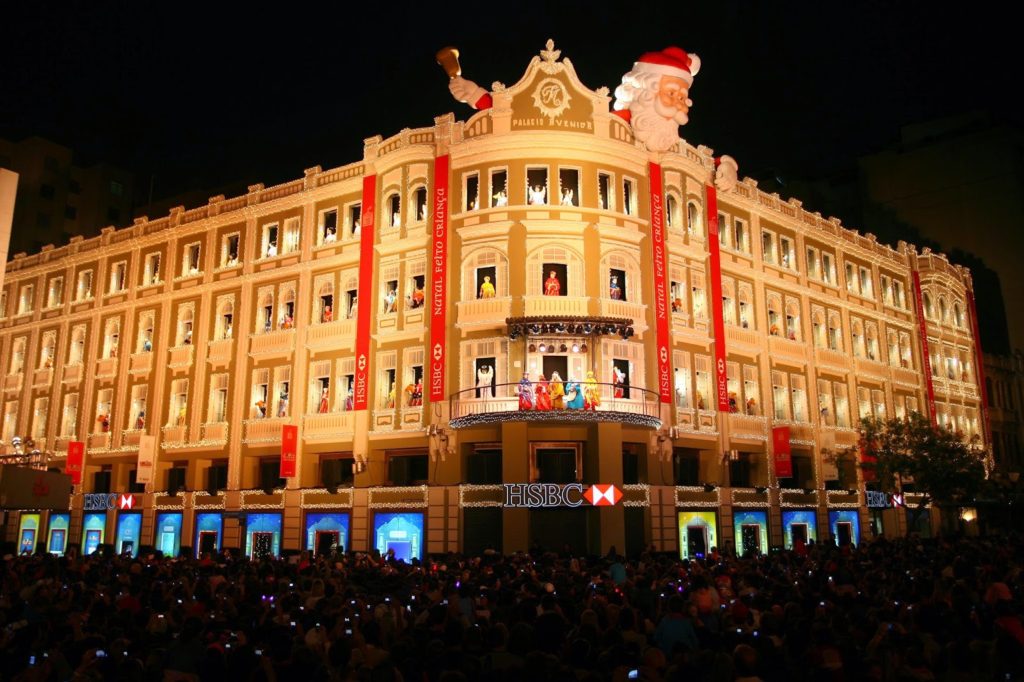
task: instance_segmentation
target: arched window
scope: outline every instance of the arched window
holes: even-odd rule
[[[702,234],[702,231],[700,223],[700,210],[698,204],[692,200],[687,203],[687,213],[686,230],[691,234],[698,235]]]
[[[116,358],[119,350],[119,343],[120,327],[119,320],[108,320],[104,335],[103,358]]]
[[[394,192],[389,194],[385,201],[385,205],[387,209],[387,227],[397,228],[401,226],[401,202],[399,192]]]
[[[671,193],[666,197],[666,207],[665,218],[667,227],[672,228],[681,226],[681,222],[679,212],[679,202],[675,195]]]
[[[44,335],[42,340],[39,359],[39,369],[49,369],[53,367],[55,354],[56,338],[56,333],[50,332]]]
[[[935,318],[935,316],[932,298],[928,292],[923,292],[923,299],[924,313],[926,318],[933,319]]]
[[[828,348],[834,351],[841,352],[843,348],[841,341],[842,337],[841,331],[842,327],[840,316],[837,312],[831,311],[828,315]]]
[[[752,293],[748,285],[740,284],[737,298],[738,302],[739,323],[741,328],[746,329],[750,329],[754,327],[754,317],[752,301],[753,297]]]
[[[228,339],[232,339],[233,334],[234,307],[232,298],[222,299],[218,307],[217,311],[215,340]]]
[[[81,364],[84,359],[84,354],[86,338],[86,331],[84,326],[77,326],[72,330],[69,352],[69,364],[74,365]]]
[[[256,329],[256,333],[266,333],[272,331],[274,327],[274,317],[273,313],[274,303],[274,297],[272,289],[267,289],[260,292],[257,304]]]
[[[786,338],[796,341],[800,340],[800,313],[799,304],[794,301],[787,301],[786,308]]]
[[[855,357],[865,357],[865,345],[863,325],[859,320],[854,320],[851,325],[851,334],[853,353]]]
[[[314,319],[321,323],[326,323],[334,321],[334,290],[333,279],[321,282],[317,292],[317,297],[315,301]]]
[[[294,289],[289,287],[283,291],[281,295],[279,328],[284,330],[293,329],[295,325],[295,293]]]
[[[878,336],[877,327],[871,323],[866,326],[866,341],[867,339],[866,355],[868,359],[876,361],[879,359]]]
[[[508,263],[505,254],[495,248],[487,247],[470,252],[463,262],[463,300],[469,300],[508,296]]]
[[[627,253],[612,252],[604,257],[601,270],[606,274],[608,286],[602,293],[602,297],[614,300],[631,301],[641,300],[640,290],[639,263]]]
[[[768,296],[767,304],[769,335],[774,336],[781,336],[782,332],[780,308],[781,310],[781,301],[778,296]]]
[[[147,312],[140,315],[136,347],[136,352],[151,352],[153,347],[154,321],[154,313]]]
[[[812,320],[812,334],[815,347],[822,348],[826,347],[827,341],[825,318],[824,312],[820,310],[816,310],[812,312],[811,322]]]
[[[896,367],[900,367],[900,357],[898,337],[897,333],[895,331],[889,330],[887,334],[887,351],[888,361],[891,366]]]
[[[963,328],[965,325],[963,310],[959,301],[956,301],[953,306],[954,323],[956,327]]]
[[[10,370],[8,374],[21,374],[24,370],[26,346],[26,342],[24,337],[20,337],[13,342]]]
[[[428,215],[427,190],[425,186],[421,185],[413,190],[412,195],[412,199],[415,212],[413,218],[414,221],[425,221]]]
[[[734,289],[734,283],[730,280],[725,279],[722,283],[722,309],[723,323],[730,325],[736,325],[736,299]]]
[[[528,259],[527,295],[572,296],[583,296],[585,291],[583,277],[583,258],[573,250],[558,246],[544,246],[533,251]]]
[[[946,301],[944,297],[939,297],[939,320],[944,323],[948,322],[948,313]]]
[[[192,305],[184,305],[179,308],[178,312],[176,342],[176,346],[192,345],[193,340],[194,310]]]

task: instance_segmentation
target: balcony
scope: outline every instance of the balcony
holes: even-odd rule
[[[806,358],[805,344],[796,340],[792,340],[779,336],[769,336],[769,343],[770,352],[774,355],[786,357],[803,362]]]
[[[345,412],[303,415],[303,436],[306,441],[334,441],[350,436],[354,431],[355,411]]]
[[[115,357],[111,357],[107,358],[103,358],[97,361],[96,372],[96,376],[99,378],[111,378],[116,376],[118,359]]]
[[[23,383],[23,374],[19,372],[16,374],[11,374],[6,377],[4,381],[4,390],[7,392],[16,392],[21,390]]]
[[[773,421],[773,427],[787,426],[790,430],[790,436],[791,442],[799,442],[808,443],[814,441],[815,438],[813,425],[808,422],[800,422],[777,419]]]
[[[127,429],[122,431],[122,446],[131,449],[137,449],[139,446],[141,436],[146,432],[140,429]]]
[[[193,362],[194,352],[194,346],[190,344],[173,347],[169,350],[169,367],[174,368],[185,368],[191,366]]]
[[[343,319],[326,323],[311,325],[307,330],[307,347],[311,349],[330,348],[354,348],[355,338],[355,319]]]
[[[746,329],[733,325],[726,325],[725,327],[728,347],[731,349],[735,346],[739,346],[744,347],[748,350],[759,351],[760,345],[757,332],[751,329]]]
[[[525,303],[525,316],[555,316],[584,317],[589,315],[588,305],[590,297],[554,296],[528,296],[523,298]]]
[[[850,366],[851,359],[846,355],[840,352],[826,348],[815,348],[815,361],[818,366],[829,367],[845,370]]]
[[[295,347],[295,329],[276,330],[259,334],[254,334],[250,336],[251,341],[250,354],[253,358],[272,356],[285,356],[291,353]]]
[[[506,296],[501,298],[484,298],[473,300],[457,302],[457,326],[462,329],[470,329],[503,327],[507,318],[511,316],[511,298]]]
[[[52,368],[37,369],[33,374],[33,387],[47,387],[52,385],[53,376],[53,372]]]
[[[80,363],[65,365],[62,382],[68,384],[81,382],[84,373],[83,370],[83,364],[79,362]]]
[[[250,444],[281,443],[282,435],[282,427],[291,421],[287,418],[269,418],[251,419],[243,421],[244,428],[243,439],[243,443]]]
[[[614,317],[625,318],[633,320],[635,329],[639,334],[646,330],[646,305],[638,303],[603,298],[599,300],[600,306],[600,310],[599,314],[603,317]]]
[[[718,431],[717,424],[717,412],[709,410],[688,408],[677,408],[677,428],[684,432],[692,434],[709,435],[717,435]]]
[[[87,449],[91,451],[96,450],[110,450],[111,436],[110,432],[105,432],[103,433],[96,433],[88,435],[86,445]]]
[[[211,341],[208,346],[207,357],[207,361],[215,366],[228,365],[232,357],[233,345],[233,339],[222,339]]]
[[[843,449],[855,446],[858,442],[859,438],[859,431],[851,428],[835,427],[822,427],[822,434],[823,440],[828,440],[830,436],[826,435],[829,431],[834,433],[835,448]]]
[[[162,440],[161,445],[166,448],[182,447],[186,445],[187,437],[188,427],[184,425],[170,425],[162,427]]]
[[[591,384],[597,391],[599,399],[594,406],[586,405],[583,390],[567,390],[563,409],[520,409],[519,384],[508,383],[495,385],[492,397],[486,389],[479,398],[475,388],[464,390],[450,396],[451,414],[450,426],[454,429],[509,421],[516,422],[524,421],[546,423],[561,423],[614,422],[659,429],[661,425],[659,396],[656,392],[634,386],[627,387],[629,397],[615,397],[625,391],[622,386],[611,384]]]
[[[131,354],[129,361],[129,372],[133,374],[141,374],[150,373],[152,366],[152,359],[153,353],[150,351]]]
[[[737,413],[728,413],[727,418],[729,426],[729,432],[732,439],[747,440],[766,441],[768,437],[767,418],[759,416],[755,416]]]
[[[855,358],[855,369],[858,375],[865,376],[869,376],[883,381],[888,379],[889,371],[889,367],[883,363],[865,358]]]
[[[203,423],[201,426],[201,445],[221,445],[227,442],[229,427],[227,422],[214,422],[210,423]]]
[[[893,380],[898,383],[906,385],[919,386],[921,379],[920,374],[914,370],[900,367],[898,368],[893,368],[892,371]]]

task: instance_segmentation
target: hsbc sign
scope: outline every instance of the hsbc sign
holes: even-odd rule
[[[530,484],[504,484],[504,506],[512,508],[535,508],[595,506],[614,506],[622,499],[622,492],[613,484],[596,484],[587,486],[577,483],[563,485],[557,484],[532,483]]]
[[[136,496],[132,494],[98,493],[84,494],[84,503],[83,507],[84,511],[95,511],[118,510],[129,511],[134,509],[137,502]]]

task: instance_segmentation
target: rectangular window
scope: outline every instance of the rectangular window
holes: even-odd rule
[[[822,281],[828,284],[835,286],[835,274],[834,259],[832,254],[823,251],[821,254],[822,272]]]
[[[794,270],[798,268],[797,267],[793,242],[790,238],[781,235],[779,240],[780,248],[780,263],[782,267]]]
[[[167,426],[185,426],[187,422],[188,394],[189,379],[178,379],[171,382],[170,408],[167,419]]]
[[[891,279],[886,274],[880,274],[880,284],[882,293],[883,303],[890,306],[894,305],[894,299]]]
[[[225,373],[211,375],[210,386],[210,391],[208,411],[208,421],[211,423],[222,423],[227,421],[227,400],[228,392],[229,374]]]
[[[76,433],[78,413],[78,393],[71,393],[64,396],[61,420],[61,436],[67,438],[74,437]]]
[[[565,206],[580,206],[580,201],[579,172],[577,169],[565,168],[559,168],[560,205]]]
[[[480,189],[479,174],[475,173],[470,173],[465,176],[465,185],[464,189],[465,195],[465,203],[463,209],[465,212],[479,209],[479,191]]]
[[[787,381],[787,375],[780,371],[772,371],[771,375],[772,381],[773,409],[773,415],[775,420],[789,420],[789,399]]]
[[[50,280],[47,305],[51,308],[58,307],[63,304],[63,296],[64,282],[63,277],[55,277]]]
[[[146,286],[160,283],[161,279],[160,268],[160,260],[161,254],[157,252],[147,254],[145,261],[142,286]]]
[[[832,392],[832,383],[826,380],[820,379],[817,381],[818,401],[818,406],[821,425],[826,426],[832,426],[835,424],[834,413],[834,408]]]
[[[200,243],[196,242],[186,246],[183,252],[184,256],[182,264],[182,276],[185,277],[198,274],[200,273]]]
[[[861,295],[869,298],[873,298],[873,288],[871,272],[868,268],[862,267],[859,269],[860,285],[860,291]]]
[[[298,251],[300,247],[301,222],[298,217],[285,219],[283,241],[281,253],[287,254]]]
[[[635,215],[636,204],[635,187],[635,183],[632,179],[624,178],[623,181],[623,213],[630,215]]]
[[[275,384],[276,416],[279,418],[284,418],[289,416],[291,366],[275,367],[274,374]]]
[[[357,203],[350,206],[348,210],[347,221],[348,232],[353,236],[359,235],[361,230],[361,203]]]
[[[729,248],[729,234],[728,217],[723,213],[718,213],[718,230],[719,244],[720,248]]]
[[[790,383],[792,399],[793,417],[793,421],[804,423],[809,422],[807,407],[807,402],[806,379],[803,375],[792,374],[790,377]]]
[[[416,455],[387,456],[388,470],[388,480],[390,485],[411,485],[427,483],[429,471],[429,456],[426,454]]]
[[[691,394],[692,390],[691,385],[691,375],[689,365],[689,354],[677,351],[674,354],[674,381],[675,403],[677,408],[682,409],[689,409],[692,405]]]
[[[109,289],[109,293],[117,293],[126,290],[127,265],[127,261],[120,261],[112,265]]]
[[[750,253],[749,231],[745,223],[739,219],[734,219],[733,224],[734,246],[736,250],[745,253]]]
[[[548,170],[546,167],[538,168],[527,168],[526,178],[527,180],[526,195],[528,198],[528,204],[533,205],[544,205],[548,203],[550,198],[548,192]]]
[[[428,208],[427,201],[428,195],[426,186],[421,186],[416,189],[413,194],[414,211],[413,221],[425,221],[428,216]]]
[[[822,279],[818,253],[817,249],[809,246],[806,251],[806,257],[807,273],[808,277],[817,280]]]
[[[103,389],[98,392],[97,398],[96,415],[93,433],[105,433],[109,432],[112,412],[112,405],[113,389]]]
[[[0,318],[5,318],[7,315],[6,306],[7,308],[7,292],[0,292]]]
[[[19,303],[19,314],[24,314],[32,312],[34,307],[34,284],[30,284],[22,285]]]
[[[764,262],[772,264],[776,264],[775,243],[775,235],[763,229],[762,234],[762,257]]]
[[[858,287],[859,283],[855,275],[855,268],[853,264],[849,262],[845,262],[846,287],[848,292],[859,293]]]
[[[883,391],[879,390],[872,390],[871,394],[872,400],[872,408],[874,416],[879,419],[884,420],[886,417],[886,410],[885,395]]]
[[[842,428],[850,428],[850,417],[847,384],[839,382],[833,382],[833,393],[835,405],[835,410],[836,426]]]
[[[505,169],[491,171],[490,176],[490,207],[503,207],[508,205],[508,188],[507,179],[508,175]]]
[[[603,210],[611,210],[611,176],[606,173],[598,173],[598,180],[599,207]]]
[[[865,387],[857,387],[856,391],[858,406],[858,419],[864,419],[872,416],[870,390]]]
[[[396,229],[401,227],[402,218],[401,211],[401,201],[400,196],[396,191],[386,198],[385,203],[388,218],[387,227]]]
[[[320,244],[333,243],[337,241],[338,213],[337,209],[330,209],[321,212],[319,218],[319,224],[318,235]]]
[[[895,305],[902,309],[907,309],[904,286],[902,281],[897,279],[893,279],[894,299]]]
[[[90,300],[93,296],[93,272],[91,269],[79,272],[76,290],[76,301]]]
[[[17,433],[17,418],[19,405],[19,401],[9,401],[5,406],[3,429],[3,440],[9,443]]]
[[[221,267],[226,268],[234,267],[239,264],[240,246],[240,233],[231,233],[223,237],[221,255]]]
[[[131,411],[129,417],[134,429],[139,430],[145,429],[148,392],[148,384],[138,384],[131,387]]]
[[[277,222],[264,225],[262,232],[262,257],[267,258],[273,258],[280,254],[280,228]]]
[[[708,356],[697,355],[695,358],[695,381],[696,383],[695,404],[698,410],[707,410],[712,394],[712,380],[711,373],[712,367],[711,358]]]
[[[49,398],[45,397],[41,397],[34,400],[33,417],[32,436],[38,443],[46,440],[47,423],[49,408]]]
[[[269,389],[269,368],[253,370],[252,381],[251,397],[253,405],[253,418],[260,419],[268,416]]]
[[[760,416],[760,408],[761,398],[759,386],[758,371],[757,366],[751,365],[743,365],[743,373],[744,381],[743,386],[744,412],[750,416]]]

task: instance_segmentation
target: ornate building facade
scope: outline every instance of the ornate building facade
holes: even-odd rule
[[[593,551],[654,546],[688,556],[717,547],[763,551],[803,537],[857,542],[871,532],[902,533],[902,514],[867,508],[863,476],[852,456],[858,418],[925,412],[938,424],[986,437],[969,272],[903,242],[893,248],[758,188],[749,178],[718,190],[712,150],[682,142],[665,152],[650,152],[634,139],[629,123],[609,112],[608,90],[588,90],[550,45],[513,87],[494,86],[492,106],[463,121],[442,115],[433,126],[365,140],[364,159],[337,169],[309,168],[302,179],[151,219],[10,262],[0,313],[1,439],[30,438],[54,451],[62,468],[71,443],[85,443],[81,477],[69,514],[23,513],[8,525],[8,539],[44,541],[55,552],[74,542],[88,550],[105,541],[125,550],[150,545],[168,552],[231,547],[251,554],[328,547],[393,550],[400,557],[491,547],[509,552],[536,544]],[[598,501],[589,484],[615,485],[614,495]]]

